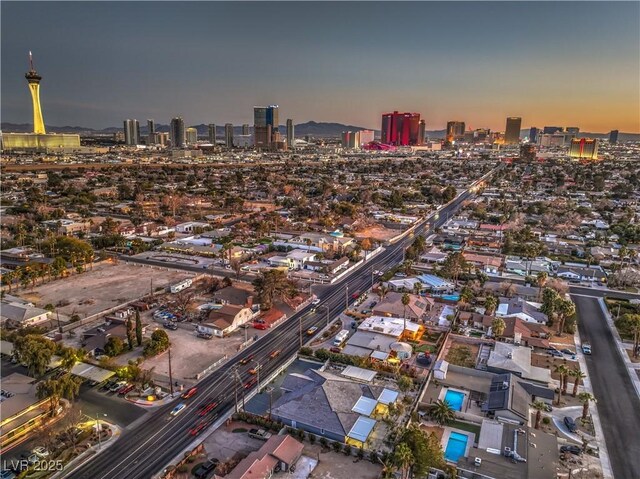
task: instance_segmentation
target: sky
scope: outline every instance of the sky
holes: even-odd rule
[[[466,121],[467,127],[504,130],[506,116],[521,116],[523,127],[551,125],[580,127],[582,131],[607,132],[612,129],[640,133],[640,3],[634,2],[200,2],[1,2],[1,121],[31,124],[32,114],[29,93],[24,75],[28,68],[28,52],[32,50],[36,69],[41,76],[41,102],[46,125],[102,128],[121,125],[124,118],[153,119],[159,124],[167,124],[173,116],[182,116],[187,124],[212,123],[253,123],[253,105],[279,104],[281,124],[289,117],[297,124],[312,120],[334,122],[379,129],[381,113],[393,110],[419,112],[430,130],[443,129],[448,120]]]

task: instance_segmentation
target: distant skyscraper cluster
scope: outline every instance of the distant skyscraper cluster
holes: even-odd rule
[[[254,143],[257,148],[262,149],[271,149],[276,142],[280,141],[279,128],[279,107],[276,105],[269,105],[271,106],[264,107],[258,106],[254,107]]]
[[[421,129],[420,113],[400,113],[396,111],[392,113],[382,114],[381,143],[399,146],[409,146],[422,145],[424,141],[424,123]]]
[[[459,121],[448,121],[446,129],[446,140],[448,143],[452,143],[455,141],[460,141],[464,139],[465,131],[465,122]]]

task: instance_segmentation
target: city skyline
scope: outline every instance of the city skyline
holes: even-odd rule
[[[284,116],[300,123],[311,120],[343,123],[379,130],[379,116],[388,111],[416,111],[426,120],[426,129],[443,129],[448,121],[461,120],[469,127],[503,131],[505,117],[522,116],[522,126],[577,125],[584,131],[640,133],[637,107],[640,101],[639,4],[626,2],[510,3],[337,3],[273,4],[264,2],[157,4],[151,10],[143,3],[2,3],[2,119],[16,124],[33,121],[23,74],[28,68],[28,51],[33,50],[35,68],[42,77],[42,107],[47,124],[102,128],[120,125],[125,118],[154,118],[162,124],[179,115],[189,124],[241,124],[252,121],[253,105],[280,104]],[[256,30],[276,21],[287,27],[271,31],[271,43],[264,43],[262,53],[255,49]],[[385,24],[393,25],[401,18],[405,34],[387,38]],[[432,21],[440,16],[453,19],[448,26]],[[358,22],[350,22],[351,12],[357,12]],[[568,35],[566,26],[569,19],[574,28]],[[33,29],[41,34],[34,42]]]

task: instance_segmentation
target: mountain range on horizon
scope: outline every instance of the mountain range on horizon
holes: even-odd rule
[[[308,135],[322,138],[339,137],[343,131],[354,131],[367,130],[368,128],[332,122],[321,122],[309,121],[295,125],[295,136],[300,137]],[[79,126],[47,126],[47,131],[51,133],[73,133],[82,135],[99,134],[111,134],[122,131],[122,127],[110,127],[102,129],[96,129]],[[0,126],[2,132],[13,133],[27,133],[33,131],[33,125],[29,123],[17,124],[3,121]],[[627,133],[619,132],[619,141],[640,141],[640,133]],[[445,137],[446,129],[439,130],[429,130],[425,132],[429,138],[441,139]],[[593,138],[608,138],[609,133],[581,132],[578,135]],[[197,129],[199,136],[204,137],[208,136],[208,125],[203,124],[189,126]],[[163,124],[156,124],[156,132],[169,132],[170,126]],[[218,137],[224,136],[224,125],[216,125],[216,133]],[[141,136],[147,135],[146,123],[141,122],[140,129]],[[521,138],[528,136],[530,129],[522,129],[520,133]],[[241,134],[242,126],[234,126],[234,135]],[[280,131],[284,135],[287,127],[281,124]],[[381,135],[379,130],[374,130],[377,138]]]

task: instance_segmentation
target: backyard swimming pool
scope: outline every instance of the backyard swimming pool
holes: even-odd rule
[[[451,432],[450,435],[445,452],[445,459],[451,462],[457,462],[460,457],[464,456],[469,436],[455,432]]]
[[[464,400],[465,394],[461,392],[449,389],[446,393],[444,399],[455,411],[461,411]]]

